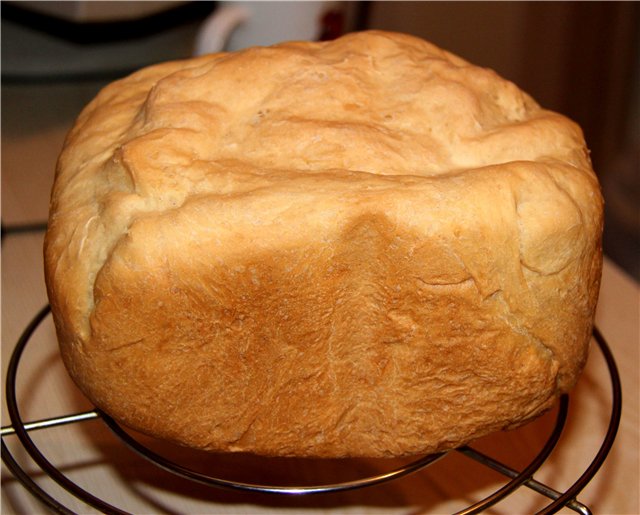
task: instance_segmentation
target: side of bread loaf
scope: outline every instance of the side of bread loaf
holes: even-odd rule
[[[153,66],[106,87],[80,116],[59,159],[45,249],[45,276],[64,361],[77,384],[96,405],[132,428],[198,448],[286,456],[398,456],[448,449],[495,430],[516,426],[540,414],[575,383],[586,359],[601,270],[602,201],[580,129],[566,118],[543,109],[511,83],[414,37],[367,31],[324,43],[292,43]]]

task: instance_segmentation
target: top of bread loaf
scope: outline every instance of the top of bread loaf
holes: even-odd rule
[[[281,200],[312,191],[316,194],[351,191],[391,191],[430,182],[437,191],[440,180],[464,189],[482,170],[521,163],[538,165],[533,172],[557,190],[571,190],[571,199],[582,197],[587,204],[598,189],[579,127],[561,115],[540,108],[528,95],[492,71],[475,66],[423,40],[405,35],[373,31],[351,34],[331,42],[295,42],[231,53],[221,53],[148,67],[104,88],[79,116],[60,156],[53,193],[46,255],[49,285],[66,283],[56,296],[63,332],[84,341],[89,335],[96,277],[118,243],[137,222],[162,217],[169,224],[184,209],[205,198],[222,204],[243,197],[253,199],[251,214],[243,214],[259,226],[263,216],[284,216],[291,205]],[[539,247],[528,249],[526,233],[521,242],[522,264],[542,272],[563,266],[572,256],[551,256],[543,263]],[[300,229],[267,233],[260,245],[283,244],[305,237]],[[527,224],[527,232],[552,223],[543,204],[520,209],[520,217],[535,209],[538,222]],[[261,192],[280,190],[278,207],[265,194],[260,204]],[[230,217],[216,222],[230,231],[235,221]],[[219,251],[242,252],[238,237],[233,245]]]

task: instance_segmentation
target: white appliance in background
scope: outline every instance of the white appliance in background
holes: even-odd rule
[[[217,8],[203,24],[196,39],[194,54],[199,55],[225,50],[232,51],[252,46],[263,46],[289,40],[307,40],[330,39],[338,36],[345,31],[348,20],[348,2],[326,1],[228,1],[220,2]]]
[[[113,22],[137,19],[171,9],[189,2],[183,1],[171,1],[167,0],[157,1],[146,0],[138,1],[103,1],[97,0],[55,1],[39,1],[22,0],[18,1],[8,1],[24,9],[51,16],[76,23],[99,22]]]

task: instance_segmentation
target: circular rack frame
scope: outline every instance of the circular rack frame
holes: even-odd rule
[[[255,492],[279,495],[311,495],[353,490],[377,485],[415,473],[444,457],[450,452],[459,452],[485,466],[498,472],[510,480],[485,498],[458,512],[457,515],[467,515],[481,512],[499,502],[519,488],[525,486],[551,500],[550,504],[537,513],[542,514],[554,513],[564,507],[586,515],[592,513],[588,507],[577,500],[577,496],[595,475],[604,462],[614,442],[620,422],[622,402],[620,377],[611,350],[599,330],[594,327],[593,336],[607,365],[611,382],[612,406],[608,428],[598,452],[582,475],[564,492],[560,492],[535,480],[533,476],[551,453],[559,439],[567,418],[569,399],[568,395],[561,396],[556,416],[556,422],[544,446],[523,470],[517,471],[466,445],[455,450],[421,457],[387,473],[338,483],[306,486],[283,486],[245,483],[211,476],[186,468],[150,450],[136,440],[105,413],[97,409],[81,413],[26,423],[22,420],[16,395],[16,382],[18,367],[24,350],[36,329],[50,313],[50,306],[45,306],[31,321],[16,344],[8,366],[5,393],[8,410],[12,425],[2,427],[2,460],[18,481],[35,497],[54,513],[73,514],[71,510],[49,494],[31,478],[14,458],[4,440],[9,435],[16,435],[24,448],[44,473],[70,493],[91,507],[108,514],[127,514],[127,512],[108,503],[85,490],[67,477],[49,461],[29,436],[29,431],[100,418],[123,443],[144,458],[168,472],[208,486],[251,493]]]

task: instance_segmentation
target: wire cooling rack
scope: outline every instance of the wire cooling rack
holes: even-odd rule
[[[615,361],[607,343],[596,327],[592,334],[608,367],[611,383],[612,406],[608,428],[598,452],[590,464],[568,489],[561,492],[534,479],[534,475],[551,453],[559,439],[567,419],[569,396],[563,395],[560,399],[555,424],[542,448],[529,464],[522,470],[518,471],[485,454],[466,446],[447,452],[425,456],[385,473],[332,484],[287,486],[245,483],[208,475],[185,467],[168,459],[146,447],[128,433],[106,414],[97,409],[65,416],[30,422],[22,421],[16,395],[16,379],[21,357],[35,330],[51,312],[47,305],[34,318],[24,331],[16,345],[9,363],[5,390],[7,407],[12,425],[2,427],[2,460],[20,483],[54,513],[73,514],[71,510],[39,486],[14,458],[4,440],[7,436],[16,436],[24,448],[43,472],[70,493],[91,507],[108,514],[126,514],[127,512],[100,499],[72,481],[47,458],[30,437],[29,432],[69,424],[73,424],[100,418],[124,444],[144,458],[167,472],[207,486],[244,492],[249,496],[253,493],[294,496],[315,495],[373,487],[417,472],[456,451],[503,475],[508,481],[488,496],[458,512],[458,515],[479,513],[498,503],[521,487],[525,487],[549,499],[550,503],[538,513],[543,514],[554,513],[564,507],[586,515],[591,513],[589,508],[577,500],[577,496],[595,475],[604,462],[613,444],[620,421],[622,400],[620,379]]]

